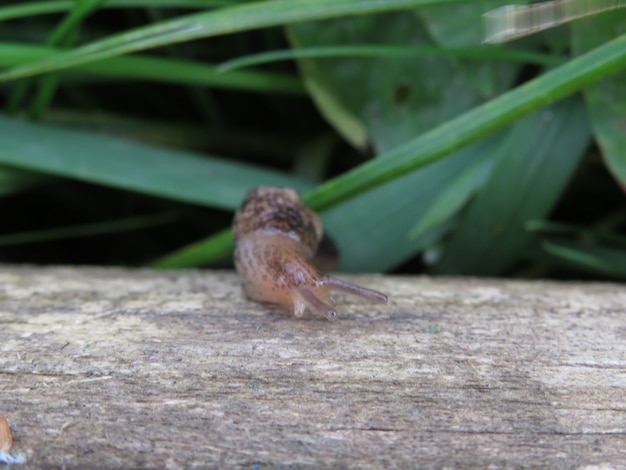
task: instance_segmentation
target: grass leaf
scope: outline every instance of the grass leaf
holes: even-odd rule
[[[626,190],[626,128],[626,72],[622,72],[584,89],[584,93],[589,113],[593,133],[597,140],[608,168],[619,182],[624,190]],[[576,23],[572,25],[572,44],[575,51],[584,52],[603,43],[612,37],[618,32],[626,33],[626,11],[620,11],[602,14]]]
[[[241,0],[107,0],[100,8],[202,8],[233,5],[241,2]],[[0,22],[20,18],[68,11],[74,7],[76,1],[70,0],[49,0],[46,1],[4,6],[0,8]]]
[[[435,273],[455,274],[494,275],[500,274],[519,258],[520,254],[532,240],[532,234],[523,228],[526,221],[546,216],[557,201],[577,166],[589,142],[589,132],[582,102],[574,98],[529,116],[513,126],[498,152],[496,164],[487,182],[473,201],[453,235],[442,258],[435,267]],[[568,139],[561,138],[567,131]]]
[[[225,73],[218,73],[214,66],[209,64],[175,59],[156,58],[144,56],[133,56],[129,57],[117,57],[83,65],[76,68],[72,72],[81,72],[99,76],[185,84],[202,85],[223,88],[251,91],[296,94],[304,94],[305,90],[303,84],[298,78],[284,74],[255,71],[237,71]],[[52,48],[13,43],[0,42],[0,66],[13,66],[56,56],[60,51]]]
[[[435,201],[409,234],[409,238],[416,238],[443,223],[454,216],[468,201],[483,184],[488,177],[494,165],[494,160],[491,154],[487,153],[485,157],[475,162],[449,184],[445,188],[435,199]]]
[[[333,46],[309,47],[265,52],[232,59],[218,65],[216,70],[223,72],[268,63],[279,61],[309,58],[368,57],[421,57],[425,56],[444,57],[452,57],[462,59],[512,61],[549,66],[556,66],[564,63],[565,58],[547,54],[495,47],[483,47],[445,48],[430,46],[398,46],[376,45],[337,45]]]
[[[161,269],[180,269],[201,266],[210,263],[214,263],[228,259],[230,257],[233,247],[233,243],[231,230],[227,229],[215,234],[208,238],[186,246],[182,248],[150,262],[148,266]]]
[[[541,247],[548,253],[565,262],[568,267],[575,267],[581,271],[613,278],[626,279],[626,250],[603,246],[595,246],[579,242],[559,240],[551,240],[541,242]]]
[[[0,163],[11,167],[101,184],[171,199],[231,210],[237,207],[248,189],[262,184],[293,187],[302,191],[311,188],[311,183],[278,172],[240,163],[230,162],[213,157],[201,156],[193,153],[154,147],[91,133],[74,131],[21,121],[0,116],[0,128],[4,137],[0,140]]]

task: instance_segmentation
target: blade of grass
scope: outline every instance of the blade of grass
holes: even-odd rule
[[[294,187],[300,190],[311,189],[312,183],[279,172],[182,151],[159,148],[92,133],[73,131],[6,118],[0,117],[0,129],[3,137],[0,141],[0,163],[11,167],[23,169],[121,188],[171,199],[231,210],[237,207],[244,195],[250,188],[261,184]]]
[[[217,7],[233,5],[241,2],[243,0],[107,0],[102,8],[139,8],[143,7],[160,8],[198,8]],[[11,5],[0,8],[0,22],[8,20],[46,14],[63,12],[71,9],[76,3],[72,0],[66,0],[52,1],[34,2],[23,4]]]
[[[437,224],[433,224],[418,237],[412,238],[408,235],[415,224],[429,210],[431,202],[461,174],[467,168],[487,154],[491,154],[500,136],[495,136],[467,147],[441,160],[399,179],[377,187],[356,197],[332,207],[321,214],[324,227],[333,238],[341,254],[338,269],[343,272],[383,272],[391,269],[433,244],[453,227],[449,219],[442,220]]]
[[[583,242],[592,243],[604,243],[621,244],[626,250],[626,237],[615,232],[611,226],[615,222],[622,224],[624,220],[624,213],[620,211],[617,215],[616,220],[602,221],[595,223],[591,226],[583,226],[554,222],[543,220],[529,220],[524,226],[527,231],[546,237],[556,237],[574,239]]]
[[[74,7],[56,27],[46,42],[46,45],[52,46],[59,45],[67,49],[75,44],[81,23],[91,14],[96,11],[105,0],[77,0]],[[60,78],[60,74],[49,74],[41,78],[37,91],[29,112],[30,118],[39,118],[45,113],[56,91]]]
[[[624,190],[626,191],[626,155],[624,151],[626,147],[626,73],[623,72],[587,88],[584,93],[593,132],[597,142],[601,149],[603,158],[608,168]],[[618,32],[626,33],[626,10],[603,14],[572,25],[571,36],[572,47],[575,52],[585,52],[602,43]]]
[[[279,61],[307,58],[365,57],[418,57],[422,56],[453,57],[465,59],[488,60],[507,60],[549,66],[557,66],[565,63],[565,58],[537,52],[491,47],[444,48],[432,46],[423,46],[419,47],[409,46],[361,45],[352,45],[348,46],[339,45],[335,46],[311,47],[265,52],[246,56],[226,61],[217,66],[217,71],[223,72],[246,67]]]
[[[494,160],[490,154],[485,157],[477,161],[460,175],[450,184],[445,189],[435,200],[427,212],[409,233],[409,238],[416,238],[446,221],[455,215],[468,201],[483,184],[489,175],[494,165]]]
[[[622,279],[626,279],[626,251],[622,249],[618,249],[607,247],[590,245],[580,242],[561,241],[551,240],[542,242],[541,246],[546,252],[563,261],[567,262],[568,266],[577,268],[584,272],[588,272],[604,276]]]
[[[514,125],[498,150],[496,164],[488,180],[469,207],[448,243],[444,255],[434,268],[435,273],[446,274],[498,275],[513,265],[525,248],[531,243],[533,235],[523,228],[527,220],[544,217],[551,211],[576,168],[589,142],[589,129],[582,100],[575,97],[530,116]]]
[[[303,0],[296,2],[292,0],[276,0],[268,2],[257,2],[183,16],[171,20],[121,33],[54,56],[8,70],[0,74],[0,82],[48,72],[61,70],[78,65],[115,56],[179,42],[266,27],[319,19],[405,9],[420,6],[450,3],[462,3],[462,0]]]
[[[148,267],[163,269],[180,269],[201,266],[205,264],[226,260],[230,257],[233,246],[231,230],[227,229],[219,232],[213,235],[208,239],[198,241],[157,259],[147,264]]]
[[[524,225],[524,227],[527,231],[541,235],[564,235],[575,236],[583,234],[586,229],[575,225],[553,222],[541,219],[533,219],[527,221]]]
[[[4,21],[14,19],[52,13],[62,12],[71,9],[74,5],[74,1],[48,1],[44,2],[37,2],[5,6],[0,9],[0,21]]]
[[[102,2],[102,0],[77,0],[63,19],[55,28],[46,40],[44,45],[49,46],[63,45],[67,47],[74,45],[77,36],[78,26],[86,16]],[[30,111],[31,117],[37,116],[54,93],[59,77],[56,74],[41,78],[39,89],[36,95],[35,102],[32,106]],[[18,83],[10,98],[7,108],[8,113],[15,113],[22,105],[28,94],[28,91],[32,83],[28,80],[24,80]]]
[[[101,4],[107,0],[76,0],[73,7],[53,31],[46,41],[46,45],[53,46],[51,45],[59,44],[66,38],[81,24],[84,19],[101,5]]]
[[[270,92],[294,94],[304,94],[305,90],[299,78],[283,74],[252,71],[239,71],[224,73],[218,73],[212,65],[181,60],[157,58],[142,56],[132,56],[130,57],[117,57],[77,67],[74,71],[111,77],[140,79],[153,81],[204,85],[232,89],[240,89],[249,91]],[[54,56],[59,50],[45,47],[22,44],[0,42],[0,66],[13,66],[36,60]]]
[[[167,213],[157,215],[127,218],[109,221],[43,230],[26,232],[4,235],[0,235],[0,247],[12,246],[26,244],[46,242],[50,241],[85,237],[110,234],[142,229],[173,222],[176,220],[175,214]]]

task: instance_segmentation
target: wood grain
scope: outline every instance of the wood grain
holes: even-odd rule
[[[22,468],[436,468],[539,467],[562,468],[626,468],[626,290],[623,285],[402,277],[346,278],[390,294],[390,303],[382,305],[343,295],[337,297],[338,320],[332,322],[312,316],[300,320],[242,298],[237,277],[229,272],[190,271],[166,272],[115,269],[7,267],[0,268],[0,414],[10,419],[15,449],[29,459]]]

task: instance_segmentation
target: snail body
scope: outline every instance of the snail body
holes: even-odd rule
[[[332,290],[337,289],[380,301],[387,301],[387,295],[322,274],[311,263],[323,234],[322,224],[316,214],[304,205],[293,190],[284,188],[258,187],[248,192],[234,219],[233,234],[235,245],[235,266],[242,279],[244,294],[251,300],[292,306],[294,316],[302,316],[307,308],[328,318],[336,317],[336,311],[328,304]]]

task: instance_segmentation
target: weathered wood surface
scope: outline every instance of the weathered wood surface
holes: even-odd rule
[[[384,277],[366,277],[358,281],[391,294],[388,305],[369,304],[358,298],[338,296],[338,321],[312,317],[297,319],[243,299],[235,274],[208,272],[159,272],[127,270],[7,267],[0,269],[0,411],[12,424],[16,450],[30,459],[22,468],[406,468],[475,467],[626,468],[626,290],[623,285]]]

